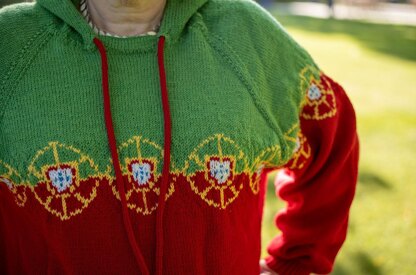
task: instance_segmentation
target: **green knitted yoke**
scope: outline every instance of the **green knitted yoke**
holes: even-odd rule
[[[107,48],[111,105],[120,161],[124,163],[138,154],[157,157],[157,170],[160,174],[163,163],[163,118],[156,51],[158,37],[162,35],[166,37],[165,61],[172,125],[171,171],[195,171],[205,155],[221,155],[237,158],[234,172],[255,171],[260,161],[276,167],[287,162],[295,148],[301,102],[304,95],[301,72],[309,66],[315,78],[319,79],[319,70],[308,55],[271,16],[267,16],[260,6],[251,1],[197,0],[168,0],[161,28],[157,36],[121,38],[98,36]],[[9,175],[13,181],[36,185],[43,167],[57,163],[69,163],[77,160],[79,177],[84,178],[92,174],[113,175],[103,115],[100,56],[92,40],[96,35],[76,8],[79,2],[66,0],[57,5],[54,0],[39,0],[34,4],[21,4],[2,9],[0,13],[0,61],[0,175],[13,168],[16,172]]]

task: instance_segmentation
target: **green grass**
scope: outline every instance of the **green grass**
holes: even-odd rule
[[[398,274],[409,275],[416,274],[416,27],[381,25],[360,22],[328,20],[278,15],[278,19],[299,43],[307,49],[321,68],[343,86],[349,95],[356,109],[361,148],[359,180],[355,199],[352,206],[349,232],[346,242],[338,256],[333,274],[339,275],[348,274],[369,275],[376,274]],[[273,183],[273,174],[270,174],[267,198],[263,223],[263,257],[267,253],[266,248],[271,238],[280,233],[273,226],[274,214],[285,205],[274,196]]]

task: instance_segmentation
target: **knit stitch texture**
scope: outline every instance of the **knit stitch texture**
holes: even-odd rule
[[[288,202],[288,209],[277,216],[276,223],[282,232],[269,246],[267,264],[280,274],[328,273],[345,238],[349,211],[354,193],[357,174],[358,148],[354,110],[342,87],[326,75],[273,17],[256,3],[246,0],[168,0],[158,35],[121,38],[97,35],[78,11],[79,0],[39,0],[35,3],[11,5],[0,10],[0,273],[137,274],[138,270],[122,224],[120,193],[116,183],[103,115],[101,59],[93,40],[96,36],[106,46],[112,116],[129,212],[136,238],[150,273],[155,274],[155,220],[163,166],[164,124],[157,58],[157,43],[160,36],[166,37],[165,64],[172,125],[172,144],[163,228],[164,242],[163,274],[259,274],[260,234],[268,171],[281,168],[280,177],[276,178],[276,193]]]

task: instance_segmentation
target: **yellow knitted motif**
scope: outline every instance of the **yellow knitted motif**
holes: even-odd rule
[[[161,180],[161,176],[159,164],[163,159],[163,151],[161,146],[141,136],[135,136],[130,139],[119,146],[118,150],[119,156],[125,156],[124,163],[120,163],[123,177],[126,178],[129,184],[126,190],[126,198],[128,207],[143,215],[149,215],[157,209],[157,198],[160,193],[160,188],[159,184]],[[114,176],[110,175],[113,168],[111,158],[110,160],[111,166],[107,166],[107,177],[113,193],[118,200],[120,200],[120,196]],[[177,179],[174,173],[170,172],[171,179],[165,199],[166,201],[175,191],[174,185]],[[152,152],[148,155],[144,155],[143,151]],[[147,150],[142,150],[144,148]]]
[[[72,146],[53,141],[36,153],[28,167],[27,179],[23,179],[16,170],[9,165],[0,160],[0,182],[5,183],[16,198],[16,202],[20,207],[25,206],[28,190],[46,210],[63,221],[80,214],[88,207],[97,196],[100,181],[107,181],[116,199],[120,200],[120,196],[115,179],[111,157],[104,173],[101,173],[99,168],[90,157]],[[201,141],[188,156],[184,163],[183,168],[176,168],[173,160],[169,174],[170,180],[165,200],[169,199],[175,192],[175,186],[180,179],[185,180],[193,192],[208,205],[221,210],[225,209],[238,198],[245,185],[249,187],[252,194],[257,195],[260,189],[260,179],[264,168],[278,168],[281,164],[281,152],[280,145],[273,145],[261,150],[250,165],[245,153],[235,141],[219,132]],[[156,211],[160,187],[163,156],[163,148],[154,142],[141,136],[134,136],[125,142],[119,145],[118,150],[126,194],[128,208],[141,215],[150,215]]]
[[[0,183],[4,183],[15,197],[16,204],[20,207],[22,207],[25,205],[27,198],[26,191],[26,187],[19,173],[13,168],[11,166],[0,160],[0,178]],[[1,171],[5,171],[3,174]],[[11,180],[14,179],[16,180]]]
[[[98,168],[94,163],[93,160],[76,148],[55,142],[50,142],[48,146],[38,151],[28,167],[28,175],[37,178],[38,184],[30,187],[36,198],[48,211],[63,220],[67,220],[79,214],[86,208],[87,208],[97,195],[97,189],[99,185],[100,174]],[[66,180],[67,185],[60,189],[51,177],[51,173],[58,173],[65,168],[70,174],[63,175],[71,180]],[[81,167],[88,167],[93,173],[87,177],[82,178],[79,172]],[[64,152],[68,155],[72,155],[74,159],[65,161],[60,158],[60,152]],[[82,194],[79,186],[89,184],[89,194]],[[68,209],[68,199],[75,202],[79,205],[73,209]],[[53,160],[49,159],[52,154]]]
[[[311,148],[307,140],[306,136],[303,135],[301,131],[298,132],[298,136],[296,139],[296,146],[292,158],[289,162],[288,161],[287,168],[292,169],[302,169],[306,163],[307,161],[311,156]]]
[[[336,107],[336,101],[334,92],[331,87],[330,83],[322,76],[322,72],[318,71],[315,67],[307,66],[300,73],[300,80],[301,78],[300,88],[305,94],[303,101],[301,102],[302,110],[301,115],[304,119],[315,120],[321,120],[335,116],[337,110]]]
[[[256,157],[250,169],[251,173],[250,180],[250,188],[254,194],[258,194],[260,187],[260,179],[264,168],[273,168],[278,169],[280,165],[272,160],[281,160],[281,150],[279,145],[275,145],[266,148]]]
[[[244,175],[249,176],[248,162],[243,152],[235,142],[222,134],[215,134],[201,142],[193,151],[189,156],[182,171],[186,178],[192,190],[203,200],[209,205],[220,209],[224,209],[236,199],[241,191],[244,187],[244,183],[242,180],[236,181],[237,177]],[[203,184],[195,179],[200,180],[203,172]],[[213,147],[215,152],[208,154],[203,152],[212,151]],[[240,170],[236,170],[238,166]]]

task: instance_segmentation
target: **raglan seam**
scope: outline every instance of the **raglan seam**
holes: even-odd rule
[[[222,37],[217,34],[210,32],[203,22],[198,21],[189,28],[198,28],[202,33],[208,42],[219,55],[229,64],[231,68],[243,84],[247,89],[253,101],[256,108],[260,113],[265,121],[275,134],[279,135],[280,144],[282,151],[282,157],[281,161],[284,162],[288,157],[289,153],[286,148],[287,142],[284,138],[284,134],[278,124],[274,122],[270,115],[265,107],[266,106],[263,100],[259,96],[257,92],[258,88],[252,77],[248,72],[244,72],[244,67],[243,63],[238,55],[235,51]],[[221,48],[216,44],[222,43]],[[223,52],[224,48],[226,48],[228,52]],[[201,15],[197,14],[202,20],[203,20]]]

